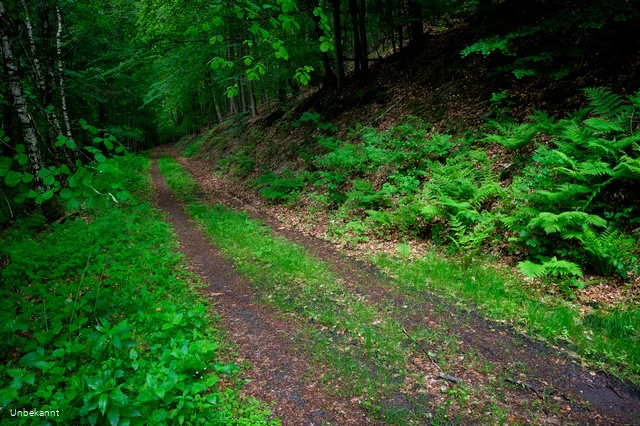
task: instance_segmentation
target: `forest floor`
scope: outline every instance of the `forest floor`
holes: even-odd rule
[[[249,382],[245,391],[266,402],[275,402],[273,410],[284,425],[343,424],[640,424],[640,396],[628,384],[582,366],[567,353],[536,341],[504,325],[486,319],[479,313],[455,306],[436,295],[403,287],[388,275],[365,262],[345,255],[335,243],[314,237],[321,232],[302,232],[296,227],[302,220],[263,203],[255,194],[215,174],[205,160],[182,157],[177,150],[165,146],[156,151],[152,171],[160,205],[178,234],[180,245],[193,271],[211,285],[206,294],[213,299],[240,354],[253,367],[245,373]],[[158,168],[158,156],[172,156],[197,180],[197,196],[193,199],[173,197]],[[276,255],[292,250],[296,265],[290,266]],[[236,225],[243,242],[231,240]],[[214,230],[216,221],[225,229]],[[219,205],[233,209],[221,211]]]

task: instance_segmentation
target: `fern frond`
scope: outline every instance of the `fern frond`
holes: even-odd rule
[[[530,261],[520,262],[518,265],[518,269],[526,276],[533,278],[545,276],[550,274],[558,276],[573,275],[583,277],[583,273],[580,267],[576,264],[572,262],[557,259],[555,256],[552,259],[542,264],[537,264]]]
[[[530,143],[538,132],[538,128],[534,125],[530,123],[517,124],[511,123],[498,123],[494,126],[499,132],[499,134],[488,134],[482,139],[487,142],[498,143],[508,148],[516,150],[521,148]]]
[[[572,262],[562,260],[558,260],[555,256],[549,261],[544,263],[543,265],[547,271],[547,272],[557,276],[572,275],[583,277],[583,273],[580,267],[576,264]]]
[[[592,192],[588,186],[576,184],[566,183],[565,184],[559,185],[556,192],[549,191],[543,190],[539,190],[535,193],[542,196],[548,201],[553,204],[557,204],[563,202],[574,201],[573,198],[580,194]]]
[[[617,178],[640,179],[640,158],[632,158],[625,155],[621,159],[617,166],[613,170],[613,175]]]
[[[620,124],[615,121],[610,119],[606,119],[599,117],[591,117],[593,118],[586,119],[583,123],[590,129],[596,132],[603,134],[607,134],[613,132],[620,132],[624,131]]]
[[[613,119],[624,113],[626,109],[623,99],[618,95],[611,92],[603,88],[586,88],[584,91],[589,99],[592,112],[605,118]]]
[[[589,150],[598,151],[605,155],[616,157],[618,153],[617,151],[618,149],[611,141],[604,139],[598,139],[594,138],[589,140],[586,145]]]
[[[585,132],[585,128],[581,126],[574,122],[564,126],[561,136],[575,145],[582,145],[588,142],[590,138],[589,132]]]
[[[614,138],[614,141],[610,143],[612,147],[617,150],[624,150],[628,148],[630,146],[635,143],[640,142],[640,132],[638,132],[634,134],[616,141]]]
[[[608,163],[600,161],[586,161],[579,164],[579,171],[582,176],[609,176],[613,175],[613,171],[610,167]]]
[[[524,262],[520,262],[517,266],[521,273],[526,276],[530,278],[536,278],[544,276],[547,274],[547,270],[544,265],[534,263],[530,261],[525,261]]]

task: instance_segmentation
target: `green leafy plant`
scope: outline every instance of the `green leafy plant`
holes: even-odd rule
[[[92,208],[80,219],[52,225],[43,233],[34,228],[34,220],[17,219],[15,227],[3,231],[0,256],[3,260],[1,296],[4,301],[0,349],[0,405],[6,409],[37,406],[42,410],[59,410],[60,416],[46,418],[49,423],[126,425],[157,424],[279,424],[261,404],[239,396],[233,384],[236,366],[220,359],[221,335],[214,328],[207,306],[188,283],[195,279],[183,271],[174,236],[159,211],[145,203],[122,202],[107,208]],[[149,159],[129,155],[111,159],[124,175],[123,186],[142,201],[149,195]],[[4,424],[29,424],[29,417],[7,417]],[[98,187],[110,183],[110,176],[105,173],[95,177],[93,184]],[[223,391],[216,385],[222,375],[229,376],[228,391]]]

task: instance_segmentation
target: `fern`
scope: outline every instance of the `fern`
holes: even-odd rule
[[[632,255],[634,248],[634,241],[630,238],[625,238],[618,230],[609,229],[600,234],[596,233],[590,229],[585,229],[583,234],[579,238],[585,249],[591,256],[591,262],[596,272],[603,275],[609,276],[614,274],[618,274],[626,279],[629,271],[633,269],[631,262]]]
[[[551,275],[563,277],[563,276],[572,275],[580,277],[583,277],[583,273],[580,267],[576,264],[572,262],[557,259],[555,256],[552,259],[541,264],[537,264],[530,261],[526,261],[518,263],[518,268],[522,274],[530,278],[536,278]]]
[[[606,227],[607,223],[605,219],[600,218],[599,216],[577,211],[572,211],[559,214],[555,214],[548,212],[543,212],[529,221],[528,228],[542,227],[546,234],[558,233],[565,237],[572,235],[575,227],[582,228],[586,225],[602,227]]]
[[[592,112],[605,118],[614,119],[627,112],[627,107],[621,97],[603,88],[586,88],[584,90],[590,102]]]
[[[621,158],[620,163],[615,167],[613,171],[613,175],[617,178],[640,179],[640,158],[632,158],[626,155]]]
[[[599,133],[606,134],[613,132],[622,132],[624,131],[621,125],[615,121],[609,120],[599,117],[595,117],[584,120],[584,125],[591,130]]]
[[[495,128],[500,133],[496,134],[487,134],[483,139],[485,142],[498,143],[508,148],[515,150],[522,148],[530,143],[538,132],[538,128],[530,123],[519,124],[499,122],[492,122],[491,127]]]

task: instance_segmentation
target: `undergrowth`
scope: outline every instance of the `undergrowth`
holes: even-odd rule
[[[269,173],[257,180],[261,195],[272,201],[289,201],[304,192],[324,201],[334,218],[330,231],[354,242],[366,241],[369,235],[388,237],[395,233],[430,240],[454,253],[490,252],[519,257],[519,269],[529,277],[549,277],[561,280],[568,295],[584,285],[584,273],[628,279],[640,273],[637,229],[640,224],[638,181],[640,177],[640,135],[635,112],[640,106],[640,93],[624,98],[601,88],[585,89],[590,103],[588,107],[559,120],[536,110],[525,123],[514,123],[504,110],[481,131],[457,137],[428,132],[428,125],[413,117],[385,132],[358,125],[347,133],[346,140],[339,140],[323,131],[316,138],[317,149],[324,152],[310,159],[308,171]]]
[[[640,178],[640,136],[636,111],[640,105],[640,93],[624,97],[596,88],[584,90],[590,106],[558,120],[536,110],[524,124],[511,121],[505,92],[495,97],[501,113],[483,129],[456,137],[429,132],[429,125],[413,118],[384,132],[358,125],[346,133],[344,141],[322,129],[314,135],[319,153],[309,159],[307,170],[272,172],[257,180],[262,195],[272,201],[289,202],[304,192],[330,213],[329,234],[354,243],[365,242],[372,236],[389,239],[405,237],[430,240],[441,250],[465,260],[456,272],[443,264],[439,285],[423,285],[437,292],[447,289],[488,309],[497,318],[508,318],[553,341],[564,340],[579,353],[604,368],[637,381],[640,370],[639,337],[634,321],[639,317],[633,300],[605,308],[598,306],[584,314],[571,302],[576,293],[594,280],[586,274],[614,277],[617,281],[636,279],[640,271],[638,229],[640,222],[638,182]],[[492,278],[483,284],[470,281],[476,274],[463,272],[473,259],[487,261],[486,254],[517,259],[519,270],[531,280]],[[379,262],[404,279],[407,286],[441,272],[429,268],[430,259],[413,263]],[[410,278],[401,273],[406,266],[414,275]],[[449,279],[456,275],[460,282]]]
[[[56,411],[58,415],[41,419],[42,424],[159,425],[179,424],[258,425],[279,424],[258,401],[241,398],[233,386],[222,388],[217,384],[223,375],[228,375],[232,384],[236,365],[220,362],[219,353],[224,342],[205,301],[199,297],[193,287],[194,278],[184,271],[174,236],[160,213],[148,204],[126,202],[115,206],[84,210],[77,219],[44,227],[37,215],[23,220],[2,234],[0,296],[3,300],[0,352],[0,414],[3,424],[32,424],[36,418],[11,416],[10,410]],[[126,188],[143,200],[149,189],[149,159],[127,155],[114,160],[127,176]]]

